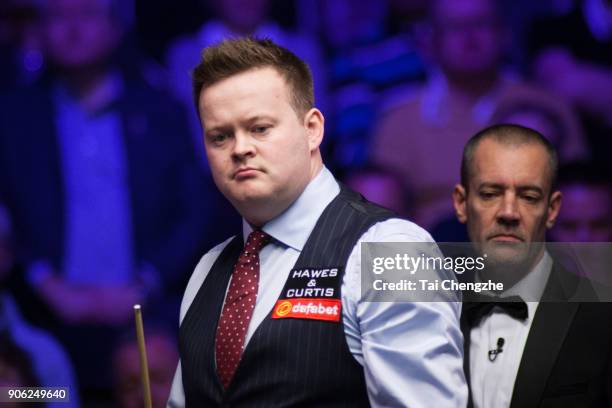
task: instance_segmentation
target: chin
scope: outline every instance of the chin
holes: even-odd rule
[[[255,188],[249,188],[247,189],[242,189],[239,191],[231,191],[225,194],[229,201],[233,203],[236,207],[242,207],[252,205],[256,205],[260,203],[270,202],[275,196],[272,192],[261,189]]]

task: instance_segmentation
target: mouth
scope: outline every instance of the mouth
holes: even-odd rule
[[[238,180],[254,177],[261,171],[252,167],[248,167],[244,166],[246,167],[241,167],[239,168],[233,173],[232,178]]]
[[[495,234],[488,239],[493,242],[508,243],[520,243],[524,241],[522,238],[516,235],[512,234]]]

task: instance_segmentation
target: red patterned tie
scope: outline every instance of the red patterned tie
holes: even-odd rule
[[[246,332],[253,313],[257,297],[259,278],[259,251],[270,241],[270,236],[260,230],[254,230],[250,234],[243,250],[235,266],[217,329],[215,351],[216,355],[217,373],[223,385],[227,388],[234,374],[239,363],[244,346]]]

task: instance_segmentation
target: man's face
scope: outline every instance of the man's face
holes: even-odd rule
[[[551,236],[555,241],[564,242],[608,242],[612,240],[612,191],[604,185],[571,184],[563,187],[564,206],[559,215],[558,223],[551,231]]]
[[[439,0],[435,9],[434,23],[435,27],[434,34],[435,50],[438,61],[447,74],[463,77],[471,77],[496,70],[501,55],[502,43],[502,33],[498,23],[494,8],[490,0]]]
[[[120,28],[110,15],[108,1],[100,0],[56,0],[48,2],[43,27],[46,51],[52,61],[63,68],[78,68],[98,64],[104,61],[116,47],[121,35]]]
[[[311,109],[302,119],[296,112],[291,104],[290,91],[285,81],[275,69],[266,67],[250,70],[230,77],[203,89],[199,99],[199,108],[205,135],[204,142],[209,163],[215,183],[223,194],[248,221],[255,225],[261,225],[273,218],[288,207],[299,195],[321,167],[320,156],[318,149],[323,133],[323,117],[317,109]]]
[[[544,241],[546,228],[552,227],[557,216],[561,201],[561,195],[558,191],[550,194],[550,172],[548,155],[544,147],[536,144],[527,144],[519,146],[511,146],[500,144],[490,139],[485,139],[479,143],[474,153],[470,175],[468,191],[458,184],[452,196],[459,221],[466,224],[470,240],[476,243],[481,253],[486,253],[490,262],[515,265],[532,265],[541,254],[538,246],[530,246],[531,243]]]

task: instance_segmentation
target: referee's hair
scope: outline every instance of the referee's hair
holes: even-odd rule
[[[468,192],[469,182],[473,172],[473,160],[477,147],[483,140],[490,139],[500,144],[510,147],[516,147],[533,144],[544,147],[549,157],[550,193],[552,193],[557,184],[558,158],[556,150],[552,144],[541,134],[535,130],[523,126],[512,124],[496,124],[480,131],[470,138],[464,148],[461,165],[461,184]]]

